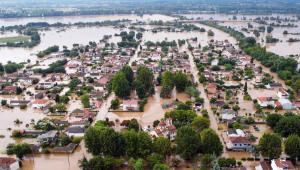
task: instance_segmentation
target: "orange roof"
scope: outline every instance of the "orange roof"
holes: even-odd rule
[[[38,99],[34,101],[33,104],[46,104],[48,101],[44,99]]]

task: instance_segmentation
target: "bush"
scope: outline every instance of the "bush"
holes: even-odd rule
[[[236,166],[236,162],[235,158],[220,158],[218,162],[220,167],[232,167]]]

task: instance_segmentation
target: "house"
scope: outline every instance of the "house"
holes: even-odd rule
[[[221,120],[226,121],[230,121],[236,118],[237,112],[231,109],[226,109],[222,110],[220,114],[221,114]]]
[[[72,136],[75,137],[82,137],[84,136],[85,128],[80,126],[72,126],[68,128],[67,128],[66,132],[67,136],[72,137]]]
[[[296,170],[296,169],[290,160],[280,159],[275,159],[277,160],[272,160],[271,162],[271,166],[273,170]]]
[[[289,94],[285,89],[281,88],[279,88],[279,90],[277,92],[277,96],[279,99],[284,98],[286,99],[289,98]]]
[[[104,76],[102,77],[101,78],[97,80],[97,85],[101,87],[104,87],[104,89],[109,81],[108,77]]]
[[[139,109],[138,106],[138,101],[134,99],[132,100],[124,100],[121,106],[122,106],[124,111],[137,111]]]
[[[42,109],[46,108],[46,107],[49,103],[49,101],[44,99],[36,99],[36,100],[32,102],[32,107],[35,109]]]
[[[264,108],[269,106],[274,107],[275,105],[275,103],[272,97],[259,97],[257,98],[257,102],[260,106],[260,107]]]
[[[26,106],[31,102],[27,100],[11,100],[10,102],[10,106],[16,107],[14,106]]]
[[[277,108],[281,108],[285,110],[290,110],[294,108],[292,102],[291,104],[290,100],[283,98],[279,99],[279,100],[275,102],[275,107]]]
[[[270,164],[266,161],[261,161],[259,165],[255,167],[255,170],[272,170],[272,168]]]
[[[20,168],[19,163],[15,158],[5,157],[0,157],[0,170],[19,170]]]
[[[17,92],[17,87],[15,86],[8,86],[4,87],[2,92],[5,94],[16,94]]]
[[[84,115],[84,111],[80,109],[76,109],[74,110],[70,113],[70,117],[78,117],[76,118],[80,117],[83,117]]]
[[[252,146],[250,140],[245,137],[229,137],[229,141],[226,144],[226,148],[229,150],[241,150],[248,151]]]
[[[207,93],[210,94],[216,94],[217,92],[217,85],[213,83],[209,83],[207,87]]]
[[[246,135],[243,130],[239,129],[230,129],[226,132],[228,137],[245,137]]]
[[[171,140],[171,141],[175,139],[176,135],[176,127],[172,124],[172,120],[173,119],[169,118],[165,120],[161,120],[160,122],[150,133],[151,136],[156,137],[162,136]]]
[[[42,134],[37,137],[39,143],[44,144],[49,144],[56,141],[58,137],[58,132],[54,130],[52,130],[47,132],[43,134]]]
[[[52,89],[50,88],[54,87],[54,83],[52,82],[40,82],[37,87],[39,88],[37,89]]]
[[[211,62],[211,66],[218,66],[219,60],[217,59],[213,59]]]

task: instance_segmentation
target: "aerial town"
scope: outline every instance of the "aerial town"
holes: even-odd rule
[[[171,15],[157,9],[157,14],[128,14],[123,11],[115,15],[101,11],[85,15],[83,9],[78,10],[79,18],[72,10],[60,16],[48,12],[49,18],[40,16],[34,8],[8,15],[10,11],[0,12],[0,103],[0,169],[7,170],[69,169],[76,170],[112,170],[116,169],[137,170],[192,170],[196,169],[203,170],[297,170],[300,166],[298,159],[300,155],[300,43],[300,18],[299,11],[292,11],[285,14],[256,14],[248,15],[226,13],[222,14],[175,12],[170,6]],[[23,16],[28,12],[33,14],[32,18]],[[188,5],[182,8],[195,9]],[[156,5],[149,7],[151,12]],[[179,8],[174,1],[174,7]],[[130,5],[123,7],[130,9]],[[281,7],[274,7],[277,11]]]

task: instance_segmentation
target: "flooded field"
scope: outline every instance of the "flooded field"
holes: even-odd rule
[[[290,22],[298,27],[275,27],[271,34],[263,33],[257,39],[257,41],[263,43],[261,44],[266,45],[266,49],[271,52],[273,52],[279,55],[285,56],[290,55],[295,55],[300,54],[300,42],[286,42],[290,38],[300,38],[300,34],[296,35],[289,34],[285,36],[283,33],[286,29],[290,33],[300,33],[300,22],[299,21],[295,22]],[[182,15],[189,19],[212,20],[216,20],[221,22],[221,25],[229,26],[243,32],[246,36],[254,36],[252,32],[249,33],[242,31],[242,28],[247,28],[248,22],[256,28],[259,26],[263,26],[252,21],[258,17],[273,17],[286,18],[294,20],[298,20],[297,19],[296,15],[281,14],[263,15],[247,15],[213,14],[188,14],[186,15]],[[271,35],[275,38],[278,38],[280,41],[276,43],[266,44],[264,43],[266,39],[266,35]],[[264,42],[261,42],[262,39]],[[234,19],[232,18],[237,17]]]

